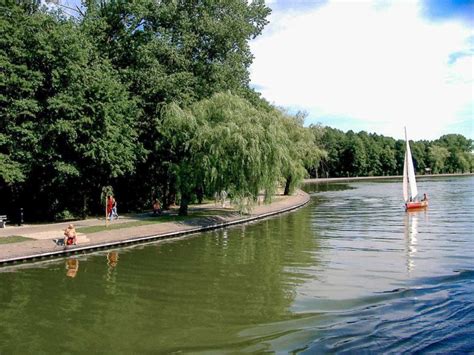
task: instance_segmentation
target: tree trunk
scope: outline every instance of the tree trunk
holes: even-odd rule
[[[85,192],[83,192],[83,204],[81,213],[81,217],[82,219],[86,219],[87,215],[87,196]]]
[[[196,189],[196,193],[197,199],[199,204],[202,204],[203,199],[204,195],[203,187],[202,186],[198,186]]]
[[[290,175],[286,180],[285,188],[284,191],[284,195],[289,195],[291,182],[292,182],[292,178]]]
[[[163,202],[162,200],[163,205],[163,209],[167,209],[176,202],[176,189],[174,181],[174,179],[170,179],[168,186],[167,185],[167,190],[163,196]]]
[[[190,199],[190,195],[186,193],[187,194],[182,194],[180,203],[179,214],[180,216],[184,216],[188,215],[188,206]]]

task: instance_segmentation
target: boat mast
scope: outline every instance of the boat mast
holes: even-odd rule
[[[414,200],[415,200],[418,194],[417,186],[416,181],[413,162],[412,157],[411,151],[408,138],[407,136],[406,127],[405,128],[405,132],[406,148],[405,157],[404,178],[404,182],[405,184],[405,167],[407,171],[407,175],[408,183],[410,187],[410,192],[409,197],[411,197],[413,201]],[[404,199],[407,200],[408,196]],[[405,196],[405,191],[404,193],[404,198]],[[404,184],[404,189],[405,189],[405,185]]]
[[[408,183],[408,166],[407,168],[408,160],[408,156],[407,154],[408,152],[406,148],[405,153],[404,159],[403,174],[403,196],[406,204],[409,200]],[[404,127],[405,133],[405,139],[407,143],[407,138],[406,127]]]

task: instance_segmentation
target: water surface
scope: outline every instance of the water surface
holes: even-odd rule
[[[0,353],[115,352],[206,352],[352,352],[356,351],[389,352],[473,352],[474,314],[473,295],[474,289],[474,179],[469,177],[420,180],[418,189],[429,194],[430,204],[429,210],[405,214],[402,205],[400,180],[306,186],[313,196],[309,205],[294,212],[259,222],[202,234],[170,242],[161,242],[14,268],[0,269]]]

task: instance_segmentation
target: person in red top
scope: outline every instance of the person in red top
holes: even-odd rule
[[[112,215],[112,211],[114,204],[114,200],[112,196],[110,194],[107,198],[107,216],[111,221]]]

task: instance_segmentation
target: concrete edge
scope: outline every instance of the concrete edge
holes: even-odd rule
[[[240,219],[211,224],[190,229],[138,237],[134,237],[123,240],[111,242],[95,244],[81,247],[80,246],[73,249],[67,249],[42,253],[34,254],[18,257],[3,259],[0,260],[0,268],[9,265],[14,265],[20,263],[39,261],[48,258],[53,258],[66,256],[74,254],[84,254],[106,249],[117,247],[143,243],[166,239],[172,239],[203,232],[251,222],[267,218],[295,210],[304,206],[310,201],[310,195],[298,189],[298,193],[305,195],[304,201],[294,205],[277,210],[264,213],[252,216],[244,217]]]

